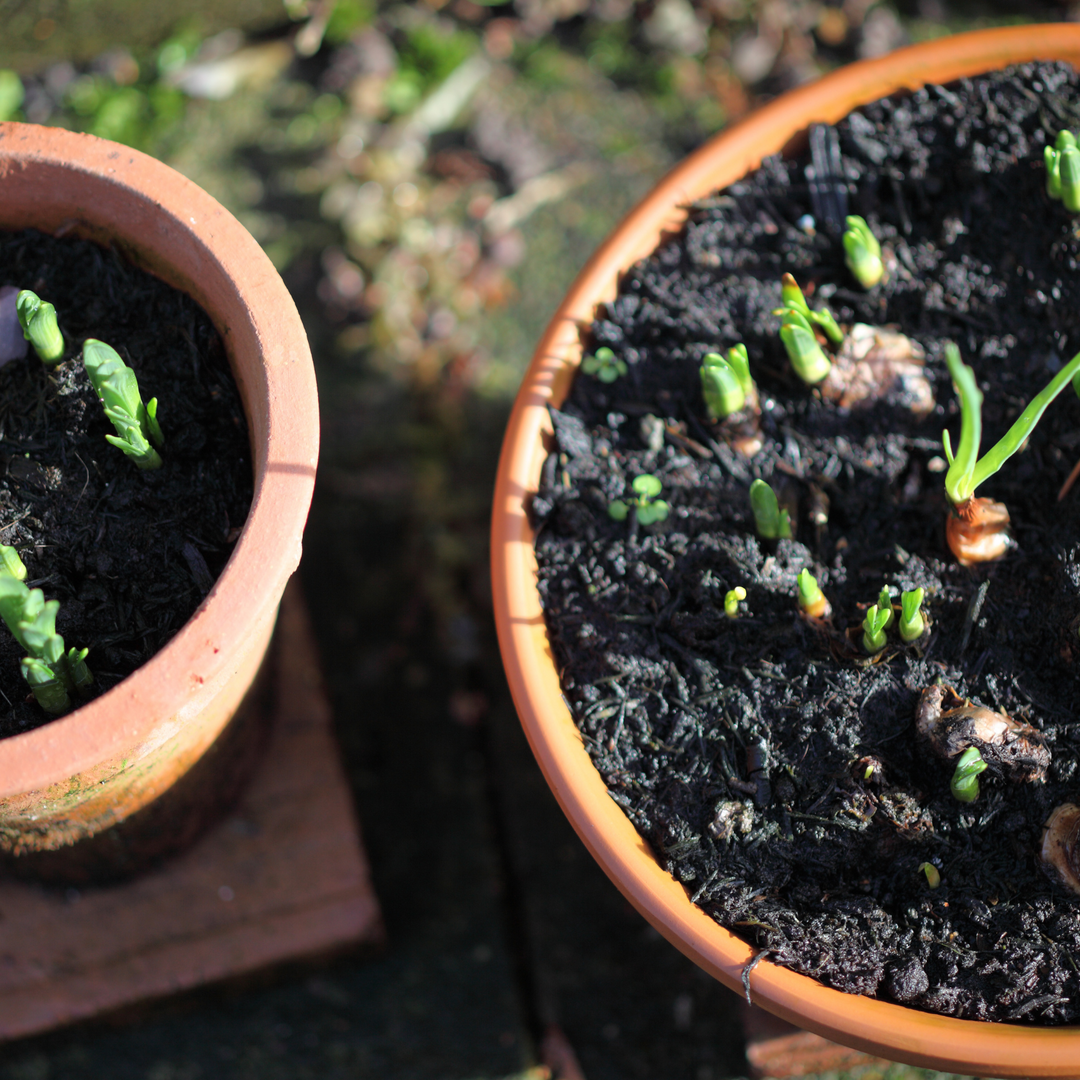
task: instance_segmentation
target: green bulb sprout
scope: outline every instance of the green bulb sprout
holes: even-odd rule
[[[798,603],[801,613],[812,619],[824,619],[831,613],[831,606],[821,590],[817,581],[805,567],[797,576],[798,598]]]
[[[586,374],[595,376],[601,382],[609,384],[627,373],[627,364],[622,360],[617,358],[611,349],[605,346],[597,349],[594,354],[586,357],[582,363],[582,370]]]
[[[704,357],[700,370],[702,391],[708,413],[715,420],[719,421],[743,409],[747,402],[756,392],[749,368],[746,346],[740,343],[730,348],[726,358],[715,352],[709,353]]]
[[[814,326],[819,326],[834,345],[843,341],[843,333],[828,307],[816,312],[810,309],[800,288],[791,274],[785,273],[782,279],[781,293],[783,305],[772,313],[781,317],[780,337],[793,368],[801,380],[809,385],[814,385],[822,381],[831,369],[831,363],[814,335]]]
[[[108,344],[88,338],[84,344],[82,358],[88,376],[104,407],[105,414],[117,431],[117,435],[106,435],[106,440],[129,456],[140,469],[148,470],[160,468],[162,461],[155,447],[162,448],[164,441],[161,429],[156,418],[157,404],[156,397],[144,406],[135,373]]]
[[[792,538],[789,511],[780,508],[775,493],[769,484],[760,479],[755,479],[750,486],[750,501],[758,537],[768,540],[784,538],[788,539]]]
[[[903,642],[908,643],[916,641],[924,634],[926,626],[925,620],[921,612],[921,608],[924,592],[920,587],[913,590],[902,592],[901,599],[901,615],[899,623],[899,633]]]
[[[931,890],[937,889],[941,883],[940,871],[930,862],[922,862],[916,870],[925,875],[928,886]]]
[[[846,218],[846,229],[842,238],[845,255],[845,263],[855,278],[864,289],[870,290],[880,282],[884,275],[884,267],[881,256],[881,246],[863,217],[851,215]]]
[[[950,783],[950,789],[953,796],[959,801],[965,803],[972,803],[978,798],[979,792],[978,775],[987,769],[988,765],[982,758],[979,751],[976,747],[968,747],[957,760],[956,769]]]
[[[1048,406],[1080,370],[1080,353],[1073,357],[1031,401],[1000,441],[980,459],[978,453],[981,436],[981,414],[982,394],[978,387],[974,371],[962,362],[958,348],[951,342],[946,345],[945,354],[946,363],[960,398],[961,428],[959,443],[954,455],[948,431],[943,432],[944,451],[949,464],[945,479],[945,488],[948,499],[961,514],[965,505],[972,501],[977,487],[1000,470],[1006,461],[1022,447]]]
[[[631,486],[637,497],[631,500],[615,500],[608,507],[609,516],[617,521],[624,521],[628,516],[633,507],[638,522],[642,525],[648,525],[663,521],[668,517],[670,509],[667,502],[656,498],[662,490],[662,482],[650,473],[637,476]]]
[[[877,605],[871,605],[862,624],[863,630],[862,645],[866,652],[872,655],[881,652],[885,647],[887,642],[885,629],[892,614],[891,608],[883,610]]]
[[[886,629],[891,626],[894,620],[894,614],[891,595],[888,586],[883,586],[878,598],[877,605],[878,609],[887,613],[887,617],[884,626]]]
[[[55,308],[51,303],[42,300],[31,290],[23,290],[18,293],[16,300],[16,312],[25,339],[30,342],[39,358],[46,367],[54,367],[62,360],[65,346],[63,337],[58,326]]]
[[[30,654],[21,661],[22,673],[39,705],[50,714],[59,715],[71,709],[71,695],[81,695],[94,680],[85,662],[88,650],[71,648],[66,650],[64,640],[55,630],[55,621],[60,605],[56,600],[45,601],[41,589],[29,589],[24,583],[26,569],[14,548],[0,545],[0,616],[18,642]]]
[[[1047,172],[1046,185],[1047,194],[1053,199],[1060,199],[1068,210],[1073,213],[1080,212],[1080,152],[1075,137],[1067,129],[1058,132],[1054,147],[1047,146],[1044,150],[1044,160]]]
[[[726,593],[724,601],[724,607],[725,615],[731,619],[735,619],[738,614],[738,607],[740,602],[746,599],[747,594],[745,588],[737,586]]]

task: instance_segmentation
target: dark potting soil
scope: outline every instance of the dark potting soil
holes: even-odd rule
[[[0,284],[32,289],[55,306],[67,346],[64,363],[48,371],[33,353],[0,367],[0,543],[15,546],[28,568],[27,584],[62,604],[55,624],[69,646],[88,647],[96,697],[147,661],[178,632],[209,591],[229,557],[252,500],[252,474],[246,422],[222,343],[208,316],[191,299],[94,242],[55,238],[29,230],[0,234]],[[79,359],[83,340],[90,337],[105,341],[135,370],[144,402],[156,397],[165,443],[162,468],[144,472],[104,439],[113,432]],[[5,627],[0,628],[0,737],[22,732],[50,720],[29,696],[18,666],[24,652]]]
[[[958,404],[942,360],[946,341],[956,341],[984,391],[982,449],[989,448],[1080,345],[1080,227],[1044,190],[1043,146],[1062,128],[1080,127],[1078,75],[1061,65],[1029,65],[868,105],[837,126],[842,183],[810,186],[805,156],[768,159],[754,175],[694,207],[685,231],[627,274],[619,295],[586,330],[589,350],[607,344],[629,369],[611,385],[581,374],[555,420],[556,444],[533,502],[543,604],[566,696],[607,789],[697,904],[772,960],[837,988],[960,1017],[1052,1024],[1080,1021],[1080,900],[1040,870],[1041,829],[1055,806],[1080,797],[1080,638],[1080,489],[1058,501],[1058,492],[1080,454],[1080,402],[1069,387],[1051,406],[1025,448],[979,491],[1009,506],[1016,546],[1002,561],[964,569],[945,548],[942,429],[959,432]],[[937,407],[917,418],[897,395],[869,407],[840,408],[797,382],[777,336],[782,272],[794,273],[814,308],[826,299],[840,322],[894,326],[922,345]],[[940,681],[964,697],[1039,728],[1053,757],[1045,782],[1012,782],[992,760],[976,802],[962,805],[949,794],[952,767],[917,739],[913,719],[921,691]],[[697,372],[703,355],[744,341],[762,400],[762,450],[749,460],[733,451],[707,420]],[[925,589],[929,634],[908,648],[896,638],[872,660],[859,647],[861,620],[884,586]],[[864,293],[845,269],[839,235],[845,197],[892,253],[889,281]],[[798,502],[796,539],[767,543],[756,538],[747,493],[754,476]],[[659,527],[611,520],[606,509],[642,472],[658,475],[672,513]],[[796,614],[796,574],[805,567],[817,577],[833,607],[831,627],[814,627]],[[738,619],[724,616],[724,593],[741,584],[748,594]],[[919,866],[928,861],[940,870],[941,885],[932,890]],[[867,780],[864,757],[879,763]]]

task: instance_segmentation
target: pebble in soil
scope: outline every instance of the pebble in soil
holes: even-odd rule
[[[1024,450],[979,490],[1010,507],[1016,546],[1002,562],[960,568],[945,548],[941,429],[959,432],[958,406],[942,359],[946,341],[956,341],[983,389],[984,451],[1080,345],[1080,233],[1073,217],[1045,194],[1042,150],[1061,127],[1080,128],[1078,75],[1065,65],[1029,65],[868,105],[835,127],[843,168],[834,191],[869,222],[885,248],[889,280],[866,293],[845,270],[839,230],[807,180],[808,157],[768,158],[756,173],[693,208],[686,229],[626,275],[618,298],[598,311],[585,345],[610,347],[629,372],[611,385],[580,375],[555,421],[556,443],[533,502],[541,596],[567,699],[607,788],[697,903],[773,960],[838,988],[960,1017],[1058,1025],[1080,1020],[1080,901],[1042,872],[1037,859],[1042,827],[1055,806],[1077,797],[1080,736],[1075,724],[1080,653],[1080,490],[1057,502],[1058,491],[1080,452],[1080,400],[1068,389],[1050,408]],[[838,407],[794,379],[777,335],[781,273],[794,273],[813,307],[826,300],[842,324],[893,326],[921,346],[935,404],[928,414],[894,393],[862,407]],[[918,740],[913,722],[920,693],[939,680],[966,698],[1035,727],[1051,753],[1045,781],[1015,782],[992,760],[976,802],[962,805],[949,794],[951,768]],[[697,374],[702,357],[745,341],[761,397],[763,449],[750,460],[731,450],[707,420]],[[929,634],[906,648],[896,638],[873,659],[860,653],[861,622],[884,586],[925,589]],[[641,472],[658,475],[672,514],[658,527],[611,521],[606,509]],[[746,492],[759,475],[795,506],[796,539],[767,543],[756,538]],[[796,575],[806,567],[818,578],[834,609],[831,626],[810,624],[796,613]],[[739,584],[748,592],[738,619],[724,616],[724,594]],[[932,890],[920,865],[937,866],[942,884]]]
[[[31,353],[0,368],[0,542],[16,547],[28,568],[27,584],[62,603],[56,625],[68,646],[88,647],[94,695],[103,693],[148,660],[177,633],[208,593],[230,555],[252,498],[252,475],[246,421],[220,338],[206,314],[189,298],[125,261],[118,253],[85,241],[53,238],[30,230],[0,234],[0,287],[30,288],[55,305],[67,345],[64,363],[48,371]],[[144,472],[104,439],[113,432],[79,359],[82,343],[88,336],[110,343],[136,372],[144,402],[158,397],[158,417],[165,434],[162,469]],[[50,720],[29,697],[18,668],[23,652],[5,627],[0,630],[0,737],[27,730]]]

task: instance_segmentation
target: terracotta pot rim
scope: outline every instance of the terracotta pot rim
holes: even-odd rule
[[[66,716],[34,730],[0,741],[0,797],[48,787],[119,753],[149,734],[163,716],[185,720],[186,703],[207,684],[219,683],[230,676],[228,640],[245,640],[257,629],[268,603],[275,604],[300,558],[300,539],[312,496],[318,452],[319,420],[316,386],[306,334],[294,304],[279,275],[254,239],[217,201],[173,169],[133,149],[88,135],[26,124],[0,123],[0,194],[6,178],[24,169],[76,171],[85,185],[118,189],[140,207],[159,212],[170,243],[179,243],[214,274],[231,278],[246,309],[249,325],[223,327],[205,298],[196,297],[223,333],[230,358],[238,333],[257,341],[265,358],[263,384],[252,387],[268,406],[267,437],[260,440],[252,430],[254,496],[248,517],[225,569],[199,608],[174,638],[147,663],[102,696]],[[89,204],[66,221],[77,235],[101,236],[110,229]],[[149,264],[163,245],[157,238],[123,238],[121,246]],[[0,206],[0,228],[20,227],[4,221]]]
[[[614,297],[621,272],[652,251],[664,233],[677,231],[685,219],[684,205],[735,181],[814,122],[836,122],[854,108],[892,93],[1036,59],[1065,60],[1080,68],[1080,24],[1045,24],[971,32],[907,48],[878,59],[856,63],[778,98],[710,141],[669,173],[608,238],[579,275],[539,343],[509,419],[497,476],[492,520],[492,573],[495,613],[504,665],[523,727],[550,787],[584,843],[626,897],[667,939],[729,987],[742,994],[741,973],[754,951],[692,904],[685,889],[661,868],[622,810],[611,800],[583,745],[561,694],[536,588],[536,566],[524,503],[536,487],[551,427],[546,406],[562,402],[581,356],[579,326],[590,321],[598,304]],[[1070,1077],[1080,1069],[1080,1027],[1045,1028],[961,1020],[830,989],[811,979],[765,961],[755,966],[749,980],[752,1000],[797,1025],[887,1058],[949,1071],[1006,1077]]]

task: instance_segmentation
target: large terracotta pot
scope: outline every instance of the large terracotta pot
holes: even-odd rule
[[[63,232],[113,245],[133,261],[191,296],[206,310],[222,337],[247,415],[254,463],[254,499],[240,538],[220,578],[189,622],[154,658],[114,688],[73,713],[30,732],[0,741],[0,852],[17,855],[67,847],[140,813],[144,816],[214,747],[230,746],[220,758],[237,758],[227,727],[255,676],[270,638],[283,588],[300,560],[302,534],[313,489],[318,449],[318,405],[312,362],[303,326],[283,282],[253,238],[221,205],[184,177],[141,152],[91,136],[23,124],[1,123],[0,128],[0,228]],[[193,830],[149,814],[154,831],[190,836]]]
[[[1059,59],[1080,66],[1080,25],[1062,24],[987,30],[939,40],[852,65],[779,98],[710,141],[671,172],[627,218],[585,266],[541,339],[513,409],[500,458],[493,512],[492,553],[495,612],[503,660],[519,716],[548,783],[584,843],[626,897],[669,941],[726,985],[742,994],[741,973],[754,951],[691,903],[683,886],[662,869],[625,814],[608,795],[562,699],[536,586],[536,565],[525,503],[537,487],[551,432],[547,406],[562,403],[581,357],[579,325],[592,321],[597,305],[615,297],[620,274],[655,248],[662,234],[681,228],[687,204],[737,180],[816,122],[836,122],[858,106],[889,94],[986,72],[1018,61]],[[948,1071],[1003,1077],[1080,1077],[1080,1029],[1025,1027],[957,1020],[835,990],[764,961],[750,975],[752,1000],[784,1019],[838,1041],[892,1059]]]

